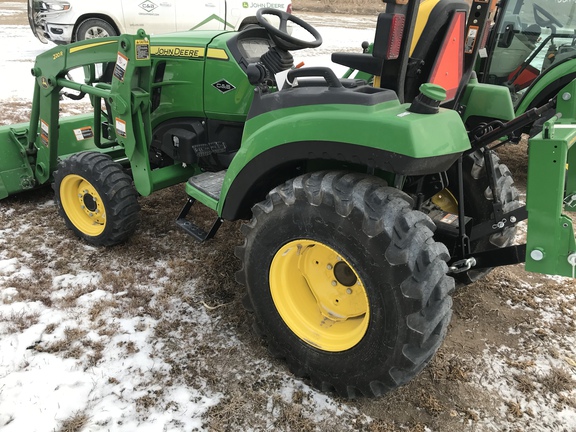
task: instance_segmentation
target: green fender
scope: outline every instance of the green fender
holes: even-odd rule
[[[479,83],[476,78],[471,78],[460,101],[461,105],[466,107],[462,117],[465,123],[471,117],[483,117],[507,121],[512,120],[515,116],[512,102],[510,94],[506,87],[489,84]]]
[[[576,59],[572,58],[564,61],[550,68],[540,75],[527,91],[520,101],[516,109],[517,116],[534,107],[540,106],[547,102],[551,98],[555,96],[560,90],[576,77]]]
[[[462,152],[470,148],[465,128],[457,112],[442,109],[436,114],[418,114],[407,111],[409,104],[401,104],[395,99],[374,105],[336,104],[305,105],[266,111],[258,115],[250,117],[246,123],[241,147],[231,164],[225,177],[217,211],[224,219],[231,220],[248,216],[250,207],[264,198],[267,192],[289,178],[308,170],[311,161],[331,162],[333,166],[372,171],[376,170],[404,175],[421,175],[440,172],[449,168]]]

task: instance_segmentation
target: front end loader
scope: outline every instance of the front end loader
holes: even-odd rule
[[[425,367],[445,338],[452,313],[452,293],[456,284],[468,284],[486,275],[495,266],[525,262],[528,270],[574,277],[576,247],[571,220],[561,212],[576,205],[576,185],[569,174],[574,157],[571,149],[576,139],[575,83],[568,84],[559,99],[515,118],[510,93],[503,87],[479,83],[472,71],[485,28],[481,23],[492,12],[489,2],[475,0],[470,15],[467,4],[457,3],[446,9],[434,39],[433,63],[423,75],[411,76],[413,34],[417,29],[418,1],[390,1],[378,21],[371,55],[338,55],[339,60],[376,78],[369,83],[359,78],[337,78],[329,68],[293,68],[292,50],[317,47],[322,41],[318,31],[301,19],[269,8],[258,11],[259,26],[239,32],[190,32],[150,37],[143,32],[52,49],[39,57],[33,70],[35,89],[31,123],[0,127],[0,198],[47,184],[53,184],[58,209],[71,231],[93,245],[110,245],[128,240],[137,227],[139,212],[138,196],[184,182],[187,200],[175,223],[199,242],[214,236],[223,221],[243,220],[244,243],[234,250],[242,263],[236,280],[247,288],[246,304],[273,354],[285,359],[291,371],[319,388],[345,397],[382,395],[409,381]],[[528,197],[523,207],[509,171],[493,151],[513,132],[540,117],[547,109],[558,112],[530,142]],[[92,114],[59,118],[59,100],[69,89],[90,96]],[[193,214],[196,201],[214,211],[214,223],[207,228],[196,225]],[[530,217],[527,245],[513,245],[517,222]],[[310,33],[308,39],[297,39],[287,31],[290,20]],[[79,83],[67,78],[75,67],[84,70],[85,82]],[[265,17],[276,14],[280,26],[272,26]]]

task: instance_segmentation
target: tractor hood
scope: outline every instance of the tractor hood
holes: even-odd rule
[[[206,49],[213,40],[221,35],[232,35],[234,32],[219,30],[218,31],[212,30],[195,30],[193,31],[181,32],[151,36],[150,38],[152,56],[169,57],[180,57],[195,58],[204,57],[206,53]]]

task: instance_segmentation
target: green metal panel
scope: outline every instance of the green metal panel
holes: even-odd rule
[[[151,38],[152,74],[154,78],[158,68],[165,64],[165,68],[162,81],[152,83],[153,92],[159,92],[161,97],[159,105],[152,114],[152,127],[170,119],[180,117],[205,117],[204,110],[204,95],[202,83],[204,79],[204,69],[208,43],[223,31],[195,31],[153,36]]]
[[[460,104],[466,107],[463,117],[464,122],[473,116],[492,118],[507,121],[515,118],[514,110],[509,91],[506,87],[488,84],[478,83],[477,79],[471,79],[460,102]]]
[[[528,225],[526,270],[535,272],[573,277],[576,263],[576,243],[571,219],[562,213],[565,207],[576,209],[576,153],[573,146],[576,141],[576,107],[573,102],[576,97],[576,82],[571,82],[561,93],[567,95],[566,100],[558,99],[558,111],[562,113],[560,120],[555,116],[545,124],[542,132],[530,140],[528,170],[527,195]]]
[[[208,117],[216,120],[245,121],[246,117],[254,96],[254,87],[250,84],[244,71],[231,56],[226,43],[231,34],[220,36],[210,43],[204,79],[205,112]]]

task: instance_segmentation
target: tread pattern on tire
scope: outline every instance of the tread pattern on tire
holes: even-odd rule
[[[496,176],[495,180],[498,198],[501,203],[504,213],[512,211],[520,206],[519,197],[519,193],[514,185],[514,181],[510,171],[506,165],[500,162],[499,156],[492,151],[491,155],[495,170]],[[496,247],[501,248],[507,246],[513,241],[516,231],[516,226],[506,228],[501,232],[496,233],[490,236],[490,243]],[[473,162],[473,166],[471,172],[473,178],[477,180],[487,175],[486,172],[483,153],[479,152],[475,152],[469,155]],[[484,196],[487,201],[493,201],[493,194],[489,186],[484,190]]]
[[[53,185],[59,214],[65,221],[67,227],[92,244],[98,246],[111,246],[127,240],[135,231],[140,221],[140,206],[138,202],[138,194],[129,175],[125,173],[121,165],[114,161],[108,155],[96,152],[82,152],[73,155],[61,162],[54,174],[55,181]],[[97,190],[106,204],[107,224],[105,232],[97,237],[83,235],[68,218],[60,202],[58,187],[60,181],[69,174],[78,174],[90,181]],[[90,178],[85,176],[95,176]]]
[[[235,252],[242,264],[241,270],[237,272],[236,279],[240,284],[247,285],[249,268],[246,259],[248,243],[258,224],[267,218],[278,206],[290,206],[302,199],[312,206],[329,206],[344,219],[355,221],[369,241],[386,242],[385,256],[389,263],[397,268],[390,283],[401,291],[402,305],[405,323],[405,340],[393,359],[388,359],[379,377],[372,376],[350,381],[349,376],[331,377],[326,376],[319,370],[313,370],[298,359],[291,356],[281,341],[276,340],[264,323],[260,323],[259,328],[272,354],[286,359],[290,370],[298,376],[308,377],[314,386],[322,390],[332,390],[344,397],[353,397],[357,395],[378,396],[407,382],[420,372],[432,357],[443,341],[451,315],[452,300],[450,294],[454,288],[454,280],[446,275],[449,253],[445,246],[433,240],[434,223],[423,213],[411,209],[413,204],[411,198],[402,192],[388,186],[384,180],[363,174],[334,171],[324,171],[302,175],[272,190],[264,201],[253,206],[253,218],[241,228],[245,238],[244,244],[236,248]],[[250,310],[254,310],[258,322],[257,309],[249,296]],[[358,365],[360,370],[365,365]]]

